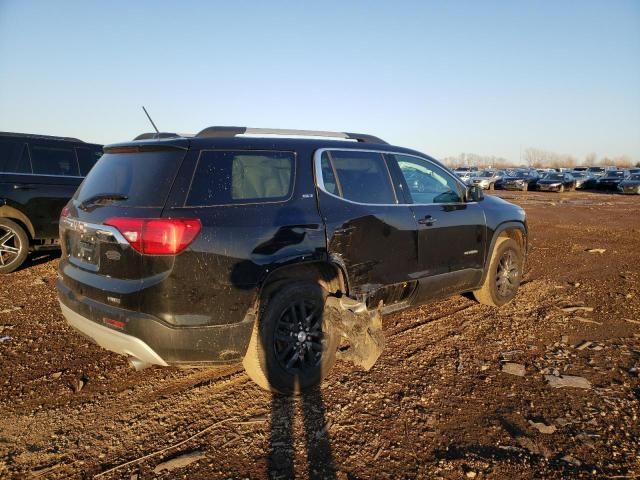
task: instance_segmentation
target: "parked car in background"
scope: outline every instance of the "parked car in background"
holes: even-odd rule
[[[537,181],[538,190],[543,191],[553,191],[562,192],[575,190],[576,184],[575,178],[569,173],[549,173]]]
[[[497,182],[501,180],[505,173],[504,171],[498,170],[484,170],[479,172],[475,175],[469,178],[466,183],[470,185],[476,185],[480,187],[484,190],[494,190]]]
[[[604,176],[600,177],[597,181],[597,188],[603,190],[616,190],[619,184],[625,177],[625,170],[608,170]]]
[[[41,251],[59,248],[58,232],[58,222],[61,210],[73,195],[85,176],[102,154],[102,145],[90,144],[74,138],[14,133],[0,132],[0,274],[13,272],[24,262],[30,251]]]
[[[520,169],[518,170],[508,171],[500,183],[501,187],[506,190],[523,190],[521,191],[535,190],[540,177],[536,170]]]
[[[640,174],[640,168],[630,168],[625,171],[625,177],[629,177],[636,174]]]
[[[359,333],[382,327],[369,322],[368,311],[395,311],[461,292],[471,292],[479,302],[499,307],[512,300],[518,291],[527,249],[527,227],[524,209],[492,195],[484,197],[481,188],[465,185],[441,163],[420,152],[391,145],[370,135],[335,132],[288,131],[237,127],[209,127],[192,137],[144,134],[134,141],[104,147],[105,153],[63,211],[60,223],[62,249],[57,286],[61,309],[69,324],[104,347],[129,357],[139,367],[156,365],[202,366],[242,361],[249,376],[265,389],[288,394],[316,386],[332,368],[341,337],[349,340],[354,314],[366,322],[356,323]]]
[[[588,172],[595,177],[598,178],[602,176],[606,173],[606,171],[605,167],[599,166],[592,166],[588,168]]]
[[[454,172],[462,181],[466,182],[472,177],[478,173],[478,167],[472,166],[468,166],[470,167],[459,167],[454,170]]]
[[[634,173],[627,177],[622,180],[618,185],[617,190],[622,193],[629,194],[640,194],[640,172],[638,173]]]
[[[597,179],[587,171],[585,170],[583,171],[574,171],[571,173],[575,180],[575,189],[591,189],[595,188],[597,183]]]

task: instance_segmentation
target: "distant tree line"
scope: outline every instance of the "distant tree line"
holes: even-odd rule
[[[605,156],[599,158],[594,152],[587,155],[581,160],[575,156],[567,154],[560,154],[555,152],[534,148],[527,148],[522,153],[522,157],[520,162],[514,162],[502,157],[480,155],[472,153],[461,153],[460,155],[447,157],[443,159],[444,163],[453,168],[464,166],[471,166],[501,168],[513,167],[517,165],[522,166],[528,166],[534,168],[553,168],[566,167],[570,168],[582,165],[586,166],[599,165],[611,165],[623,168],[628,168],[634,166],[634,163],[630,156],[625,155],[614,157]],[[640,167],[640,162],[636,162],[635,166]]]

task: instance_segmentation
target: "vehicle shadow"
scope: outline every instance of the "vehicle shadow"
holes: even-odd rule
[[[278,386],[279,391],[298,393],[272,393],[271,402],[271,427],[267,460],[269,479],[296,479],[296,465],[300,476],[304,477],[302,471],[306,459],[306,471],[308,479],[336,479],[336,473],[329,435],[329,425],[326,416],[326,409],[319,383],[303,390],[302,385],[308,384],[306,365],[314,358],[314,351],[301,349],[293,341],[281,341],[283,331],[281,319],[276,330],[277,334],[268,345],[265,340],[269,335],[262,336],[262,351],[266,353],[263,359],[269,384]],[[299,318],[289,312],[304,308],[299,303],[282,313],[282,319]],[[292,369],[288,369],[289,375],[283,377],[283,371],[291,364],[300,371],[291,375]],[[320,305],[318,315],[323,318],[324,305]],[[306,328],[302,319],[302,328],[293,323],[293,329]],[[320,332],[319,344],[323,343],[322,332]],[[308,310],[302,316],[312,317]],[[296,339],[295,331],[290,337]],[[276,353],[270,356],[269,351]]]
[[[294,429],[296,410],[300,410],[303,426],[307,468],[307,476],[311,479],[336,479],[336,473],[326,420],[326,412],[319,386],[304,392],[297,398],[290,395],[273,394],[271,404],[271,429],[267,461],[269,479],[290,479],[295,478],[296,448]]]
[[[16,272],[49,262],[50,261],[60,258],[61,253],[60,250],[53,250],[49,251],[37,252],[32,252],[27,258],[23,264],[14,271]]]

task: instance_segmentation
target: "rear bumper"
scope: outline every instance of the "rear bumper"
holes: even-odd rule
[[[141,340],[137,338],[99,324],[79,314],[72,310],[60,301],[61,310],[69,325],[92,340],[103,348],[129,357],[133,357],[145,363],[164,366],[168,365],[157,353]]]
[[[102,304],[85,297],[79,298],[59,280],[57,284],[58,295],[62,311],[69,325],[105,349],[134,358],[145,363],[165,366],[169,365],[188,366],[239,362],[244,356],[253,330],[254,316],[249,313],[243,321],[233,324],[216,325],[193,327],[178,327],[170,325],[150,315]],[[105,318],[125,323],[121,330],[104,324]]]

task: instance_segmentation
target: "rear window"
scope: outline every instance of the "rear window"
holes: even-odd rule
[[[38,145],[30,144],[32,168],[34,174],[64,176],[80,176],[76,156],[72,148]]]
[[[25,142],[13,140],[0,139],[0,172],[11,173],[31,173],[31,168],[28,153]]]
[[[184,156],[184,151],[158,151],[126,153],[105,153],[91,170],[80,187],[75,197],[77,201],[83,202],[96,195],[105,194],[118,194],[128,196],[126,200],[119,201],[117,205],[132,207],[160,207],[164,206],[176,173]]]
[[[286,201],[291,195],[294,176],[294,153],[277,151],[202,151],[186,202],[186,206],[208,206]]]

